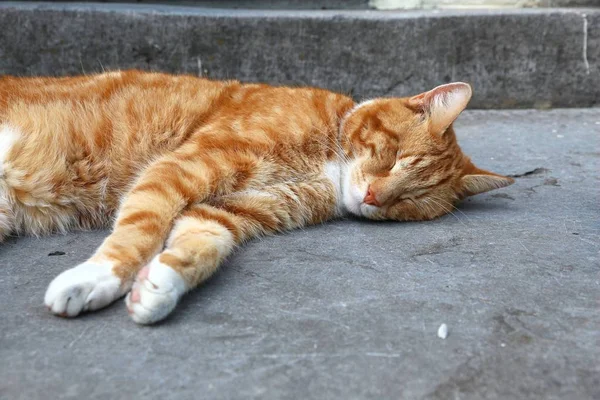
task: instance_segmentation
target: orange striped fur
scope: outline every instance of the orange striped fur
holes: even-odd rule
[[[508,185],[512,179],[477,169],[459,149],[451,124],[471,98],[471,87],[461,83],[449,84],[410,98],[377,99],[358,104],[346,96],[320,89],[280,87],[135,71],[118,71],[96,75],[65,78],[0,78],[0,240],[10,234],[43,234],[113,225],[113,230],[88,263],[106,264],[120,283],[108,299],[95,297],[91,292],[78,309],[73,292],[57,307],[58,294],[46,303],[55,313],[68,316],[104,305],[130,290],[139,271],[153,259],[177,272],[190,290],[210,276],[238,244],[258,236],[323,222],[351,213],[371,219],[426,220],[445,214],[463,197]],[[135,285],[128,304],[133,307],[140,296]],[[156,321],[134,316],[144,323]]]

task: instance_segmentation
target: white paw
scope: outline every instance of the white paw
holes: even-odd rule
[[[170,267],[160,262],[157,255],[150,264],[142,269],[138,274],[132,289],[125,299],[129,313],[135,322],[141,324],[151,324],[161,320],[168,316],[174,309],[179,299],[186,292],[186,286],[182,276]]]
[[[121,279],[114,275],[112,271],[112,264],[108,262],[98,263],[88,261],[58,275],[50,284],[45,295],[45,305],[55,314],[66,317],[73,317],[84,311],[95,310],[106,306],[124,294],[128,289],[127,285],[122,285]]]

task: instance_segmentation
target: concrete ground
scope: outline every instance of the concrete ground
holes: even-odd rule
[[[190,398],[223,399],[311,398],[544,399],[600,399],[600,157],[600,108],[543,111],[473,111],[463,114],[456,125],[462,147],[481,167],[519,176],[516,185],[465,201],[453,215],[425,223],[377,223],[355,220],[341,221],[252,242],[239,251],[212,280],[185,298],[173,317],[156,327],[139,327],[130,320],[121,301],[102,311],[68,321],[49,314],[41,303],[46,286],[56,274],[84,260],[101,241],[107,232],[92,232],[42,238],[13,238],[0,246],[0,397],[4,399],[51,399]],[[435,336],[440,323],[447,323],[450,332],[446,341]]]

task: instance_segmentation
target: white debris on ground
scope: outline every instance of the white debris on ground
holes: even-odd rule
[[[444,323],[442,323],[438,329],[437,334],[438,337],[442,339],[446,339],[448,335],[448,328],[446,324]]]

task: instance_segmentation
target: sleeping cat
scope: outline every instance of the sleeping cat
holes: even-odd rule
[[[145,325],[159,321],[172,312],[181,296],[208,278],[236,246],[258,236],[320,223],[349,214],[376,220],[428,220],[449,212],[461,198],[512,184],[512,179],[476,168],[459,148],[451,125],[470,100],[472,88],[464,83],[450,83],[409,98],[380,98],[356,104],[350,97],[320,89],[280,87],[135,71],[121,71],[88,76],[61,78],[0,78],[0,240],[11,234],[40,234],[110,226],[114,229],[89,260],[60,274],[49,284],[44,301],[52,313],[66,317],[102,308],[124,295],[132,320]]]

